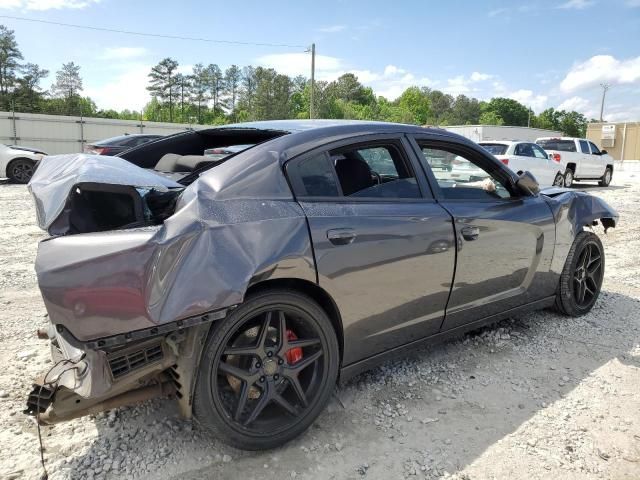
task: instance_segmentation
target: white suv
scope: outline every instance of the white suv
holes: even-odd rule
[[[518,174],[525,171],[531,172],[535,177],[541,187],[555,186],[564,187],[564,178],[562,165],[538,145],[532,142],[520,141],[483,141],[478,144],[492,154],[513,171]]]

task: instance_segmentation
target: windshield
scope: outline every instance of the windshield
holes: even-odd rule
[[[503,144],[496,144],[482,143],[481,146],[490,153],[494,155],[502,155],[506,153],[508,146]]]
[[[576,146],[574,140],[548,139],[537,140],[536,143],[546,150],[553,150],[571,152],[576,152]]]

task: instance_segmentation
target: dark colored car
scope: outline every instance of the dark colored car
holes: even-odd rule
[[[137,147],[151,141],[162,138],[162,135],[142,134],[126,134],[124,135],[118,136],[98,141],[91,144],[85,145],[84,149],[85,153],[101,155],[116,155],[132,148]]]
[[[30,186],[37,204],[38,222],[53,235],[40,243],[36,263],[38,281],[52,326],[40,335],[51,339],[57,364],[45,376],[52,382],[36,385],[29,398],[28,409],[47,424],[161,395],[174,394],[185,417],[193,415],[214,434],[242,449],[274,448],[306,430],[326,405],[336,383],[410,348],[438,341],[529,310],[553,307],[564,314],[577,316],[589,312],[598,298],[604,273],[604,251],[601,241],[590,229],[599,222],[607,229],[616,225],[618,214],[602,200],[582,192],[556,188],[540,192],[534,178],[526,172],[518,176],[477,144],[444,130],[374,122],[278,121],[241,124],[177,134],[99,162],[93,157],[78,157],[79,166],[61,173],[58,157],[45,157]],[[152,168],[172,156],[159,170],[166,171],[178,156],[198,156],[210,147],[254,144],[218,162],[176,175],[177,181],[130,164],[128,160]],[[447,169],[431,167],[452,156],[465,158],[486,174],[478,181],[453,180]]]

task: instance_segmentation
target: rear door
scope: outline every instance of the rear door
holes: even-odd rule
[[[455,278],[442,329],[449,330],[481,318],[485,318],[528,303],[554,296],[556,284],[548,280],[555,239],[555,223],[549,207],[541,196],[527,197],[518,194],[509,176],[495,160],[469,146],[416,136],[414,147],[422,160],[439,202],[453,217],[456,233],[457,255]],[[479,182],[455,182],[431,170],[431,159],[442,155],[443,151],[450,152],[474,164],[485,172],[485,178]]]
[[[345,337],[344,365],[349,364],[385,350],[437,333],[442,323],[453,276],[455,260],[455,238],[451,216],[434,200],[427,183],[414,156],[407,152],[408,141],[401,135],[364,136],[312,151],[287,163],[286,171],[296,197],[306,214],[313,244],[319,285],[332,296],[341,314]]]

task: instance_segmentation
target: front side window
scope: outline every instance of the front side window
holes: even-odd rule
[[[548,159],[548,155],[542,148],[535,144],[530,144],[533,151],[535,157],[541,159],[547,160]]]
[[[509,191],[498,177],[479,164],[472,156],[434,147],[426,143],[418,142],[422,155],[421,159],[433,173],[444,197],[448,199],[474,199],[481,200],[486,199],[511,198]],[[449,168],[441,168],[442,163],[451,167]]]
[[[589,145],[587,141],[581,140],[579,141],[581,150],[582,153],[590,154]]]
[[[515,154],[519,156],[535,157],[532,147],[531,144],[525,143],[521,143],[516,146],[516,149]]]
[[[591,142],[589,142],[589,143],[591,147],[592,154],[597,155],[601,155],[601,153],[597,146]]]

